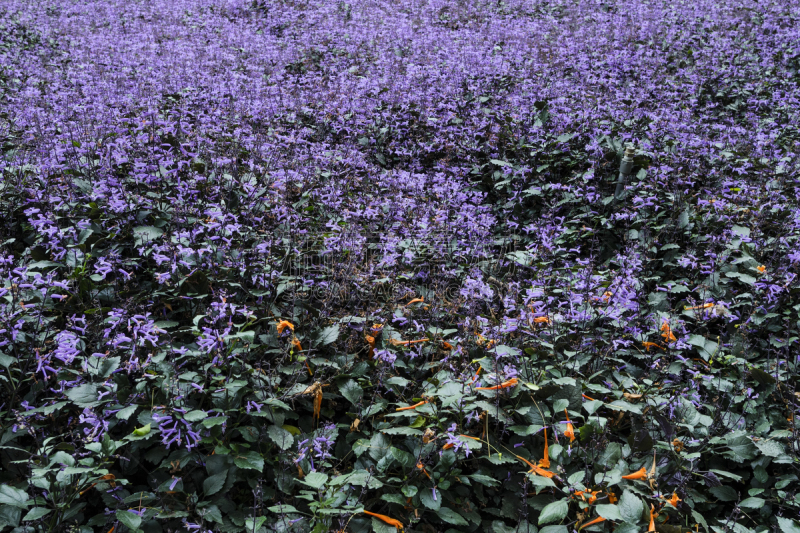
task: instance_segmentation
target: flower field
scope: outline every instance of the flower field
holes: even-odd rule
[[[0,13],[0,532],[257,532],[726,533],[800,533],[800,3],[794,0],[305,0],[3,1]]]

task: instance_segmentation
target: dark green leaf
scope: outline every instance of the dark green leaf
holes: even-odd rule
[[[134,531],[138,529],[141,523],[141,517],[134,513],[127,510],[116,510],[116,518],[124,525],[130,529]]]
[[[560,501],[552,502],[544,507],[541,512],[538,520],[538,524],[541,525],[559,521],[566,517],[568,510],[568,504],[566,500],[558,500]]]
[[[203,491],[206,496],[210,496],[217,493],[221,490],[225,483],[227,477],[228,471],[226,470],[222,472],[208,477],[203,481]]]
[[[460,526],[468,526],[468,523],[463,517],[453,510],[445,507],[442,507],[436,512],[439,517],[444,521],[453,525]]]

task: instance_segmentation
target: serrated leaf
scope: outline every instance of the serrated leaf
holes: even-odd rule
[[[192,422],[202,420],[208,417],[208,415],[205,411],[201,410],[192,410],[183,415],[185,420]]]
[[[638,497],[628,490],[626,488],[620,498],[618,505],[618,511],[624,521],[636,524],[640,519],[644,510],[644,505]]]
[[[316,489],[320,489],[328,480],[329,476],[323,473],[317,472],[309,472],[301,481],[301,482]]]
[[[98,404],[98,400],[97,385],[86,383],[70,389],[66,391],[65,395],[79,407],[85,408],[94,406]]]
[[[350,379],[340,385],[339,388],[340,393],[349,401],[356,406],[363,396],[363,390],[356,381]]]
[[[596,506],[596,510],[599,515],[604,518],[608,520],[618,521],[622,521],[623,518],[617,505],[613,504],[601,504]]]
[[[162,229],[151,226],[140,226],[133,228],[134,239],[136,244],[139,245],[149,242],[163,235],[165,233]]]
[[[474,481],[484,486],[493,487],[500,484],[500,482],[492,477],[480,474],[473,474],[466,477],[472,481]]]
[[[283,450],[289,449],[294,443],[294,438],[291,433],[282,427],[272,425],[267,428],[267,433],[270,438],[277,446]]]
[[[723,501],[735,501],[739,499],[738,491],[729,486],[724,485],[710,488],[709,490],[718,500]]]
[[[260,472],[263,471],[264,464],[264,460],[262,456],[256,452],[251,451],[244,453],[239,453],[233,456],[235,465],[242,469],[252,469]]]
[[[453,510],[445,507],[442,507],[436,512],[439,517],[444,521],[450,524],[458,526],[468,526],[468,522],[459,514]]]
[[[800,533],[800,525],[795,521],[788,518],[778,517],[777,519],[780,530],[784,533]]]
[[[757,509],[763,507],[766,502],[763,498],[755,497],[749,497],[742,501],[739,506],[744,508]]]
[[[22,521],[31,521],[36,520],[52,512],[52,509],[49,509],[41,507],[33,507],[22,519]]]
[[[278,514],[299,513],[299,512],[294,506],[286,504],[280,504],[275,506],[267,507],[268,511]]]
[[[560,501],[553,502],[545,506],[541,512],[538,521],[538,525],[541,525],[559,521],[565,518],[568,512],[568,503],[564,500],[558,500]]]
[[[245,519],[245,527],[246,531],[258,531],[266,520],[268,518],[264,516],[258,517],[249,517]]]
[[[201,425],[206,428],[210,428],[216,426],[221,425],[229,418],[226,416],[216,416],[218,417],[213,417],[202,420]]]
[[[316,346],[324,346],[330,344],[334,342],[338,339],[340,331],[339,325],[334,325],[325,328],[316,333],[313,337],[313,344]]]
[[[399,449],[395,447],[390,448],[390,452],[394,459],[399,463],[405,468],[411,468],[415,466],[415,456],[405,451]]]
[[[782,444],[773,440],[762,440],[764,439],[754,442],[755,446],[760,450],[762,454],[768,457],[778,457],[784,454],[784,449]]]
[[[8,485],[0,485],[0,504],[4,504],[23,509],[27,509],[28,505],[28,494],[24,491]]]
[[[228,474],[228,470],[225,470],[217,474],[210,476],[203,481],[203,491],[206,496],[210,496],[217,493],[221,490],[225,483]]]
[[[614,410],[620,411],[631,412],[637,414],[642,414],[641,408],[636,405],[622,401],[623,400],[617,400],[609,404],[605,404],[607,408]]]
[[[566,526],[558,525],[554,525],[550,526],[547,526],[539,530],[539,533],[568,533],[568,529]]]
[[[384,433],[390,435],[408,435],[417,436],[424,435],[422,431],[414,428],[408,427],[397,427],[395,428],[389,428],[381,430]]]
[[[437,489],[422,488],[419,493],[420,502],[427,508],[436,511],[440,509],[442,501],[441,492]],[[434,490],[436,494],[434,499]]]
[[[136,411],[138,409],[138,405],[131,405],[122,409],[115,414],[115,418],[122,420],[126,420],[132,416]]]
[[[124,525],[133,531],[137,530],[141,523],[141,517],[134,513],[130,511],[126,510],[117,510],[115,514],[117,519]]]

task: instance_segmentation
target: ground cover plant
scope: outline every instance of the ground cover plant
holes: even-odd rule
[[[800,5],[794,1],[571,0],[131,1],[6,0],[0,6],[0,525],[2,531],[445,532],[799,532],[798,347],[800,324],[800,180],[799,175]]]

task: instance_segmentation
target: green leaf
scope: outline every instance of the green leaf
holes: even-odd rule
[[[52,512],[52,509],[48,509],[41,507],[33,507],[22,519],[22,521],[31,521],[36,520]]]
[[[356,406],[363,396],[363,390],[356,381],[350,379],[340,385],[339,388],[340,393],[349,401]]]
[[[721,501],[735,501],[739,499],[738,491],[729,486],[724,485],[710,488],[709,490],[715,497]]]
[[[498,166],[507,167],[511,167],[514,166],[505,161],[496,159],[491,159],[490,162],[495,165]]]
[[[139,406],[137,405],[131,405],[124,408],[117,412],[115,415],[116,418],[122,420],[126,420],[132,416],[135,413]]]
[[[596,507],[597,513],[602,517],[608,520],[619,521],[623,521],[619,508],[614,504],[601,504]]]
[[[763,455],[770,457],[778,457],[784,454],[784,449],[782,444],[773,440],[760,440],[754,443],[756,447],[760,450]]]
[[[163,235],[165,233],[162,229],[151,226],[140,226],[133,228],[134,239],[136,244],[139,245],[149,242]]]
[[[2,485],[0,488],[0,504],[5,504],[26,510],[28,506],[28,494],[24,491],[8,485]]]
[[[628,490],[626,488],[620,498],[618,505],[618,510],[624,521],[635,524],[640,520],[644,509],[644,505],[638,497]]]
[[[784,533],[800,533],[800,525],[795,521],[788,518],[778,517],[777,519],[780,530]]]
[[[550,526],[547,526],[539,530],[539,533],[568,533],[568,529],[566,526],[558,525],[554,525]]]
[[[445,507],[441,507],[437,512],[437,515],[444,521],[457,526],[468,526],[468,523],[463,517],[453,510]]]
[[[208,417],[208,415],[205,411],[201,410],[193,410],[188,412],[184,415],[184,419],[191,422],[202,420]]]
[[[134,513],[127,510],[116,510],[116,518],[124,525],[130,529],[134,531],[138,529],[141,523],[141,517]]]
[[[66,391],[65,395],[79,407],[83,407],[83,408],[95,406],[99,403],[97,400],[98,396],[97,389],[97,385],[86,383],[70,389]]]
[[[568,504],[566,500],[558,500],[560,501],[553,502],[545,506],[541,512],[538,521],[538,525],[541,525],[559,521],[565,518],[568,512]]]
[[[277,505],[266,508],[271,512],[278,514],[299,513],[299,512],[294,506],[286,504],[281,504]]]
[[[246,531],[258,531],[266,520],[268,518],[264,516],[258,517],[249,517],[245,519],[245,527]]]
[[[391,440],[389,439],[381,433],[376,432],[370,440],[369,449],[369,455],[373,460],[378,461],[388,454],[390,453],[391,444]]]
[[[292,434],[284,428],[279,426],[272,425],[267,428],[267,433],[271,440],[276,443],[281,450],[286,450],[293,446],[294,442],[294,438]]]
[[[227,478],[228,470],[225,470],[217,474],[210,476],[203,481],[203,491],[206,496],[210,496],[220,491],[223,487]]]
[[[569,485],[575,485],[582,482],[585,477],[585,471],[581,470],[570,475],[567,480]]]
[[[250,451],[234,455],[234,461],[235,465],[242,469],[252,469],[260,472],[263,471],[264,464],[264,460],[262,456],[256,452]]]
[[[314,345],[323,346],[330,344],[334,342],[338,339],[340,331],[339,325],[334,325],[325,328],[320,331],[312,337],[313,343]]]
[[[613,410],[631,412],[637,414],[642,414],[641,408],[636,405],[628,403],[622,400],[617,400],[609,404],[606,404],[606,407]]]
[[[540,488],[547,488],[556,486],[552,479],[542,476],[537,475],[533,473],[528,473],[527,475],[529,480],[533,485],[537,487],[537,494]]]
[[[15,527],[19,525],[22,514],[22,509],[9,505],[0,505],[0,528],[5,528],[6,526]]]
[[[320,489],[328,480],[329,476],[323,473],[317,472],[311,472],[306,475],[304,479],[300,480],[303,483],[316,489]]]
[[[207,418],[201,421],[201,425],[206,428],[210,428],[216,426],[221,425],[229,418],[226,416],[216,416],[218,417]]]
[[[733,456],[732,458],[738,462],[742,462],[745,460],[751,460],[755,458],[757,454],[755,446],[751,440],[748,437],[741,435],[726,437],[726,444],[731,451]]]
[[[757,509],[762,508],[767,501],[763,499],[758,497],[749,497],[741,502],[739,505],[744,508]]]
[[[500,484],[499,481],[489,476],[478,474],[471,474],[473,475],[466,476],[469,480],[474,481],[484,486],[493,487]]]
[[[399,449],[395,447],[391,447],[390,452],[394,459],[399,463],[405,468],[413,468],[415,465],[415,456],[405,451]]]
[[[390,435],[403,435],[420,436],[424,434],[421,430],[416,429],[409,427],[397,427],[393,428],[382,429],[381,432]]]
[[[441,492],[437,489],[430,489],[426,487],[421,489],[419,493],[419,497],[422,505],[432,510],[437,511],[441,508],[442,499]],[[433,494],[434,490],[435,490],[436,494],[435,500]]]

